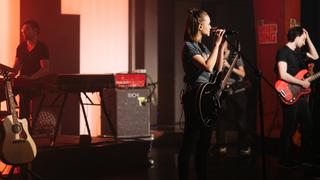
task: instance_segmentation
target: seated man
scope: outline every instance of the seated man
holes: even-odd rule
[[[24,41],[20,43],[18,47],[17,47],[15,63],[14,64],[14,76],[19,74],[19,78],[27,79],[32,80],[45,76],[49,74],[49,52],[47,46],[43,42],[39,41],[38,36],[39,36],[40,28],[37,22],[32,20],[27,20],[23,25],[21,30],[23,37]],[[19,94],[21,99],[19,103],[20,109],[20,118],[25,118],[30,119],[30,105],[33,93],[27,90]]]
[[[226,95],[222,100],[222,108],[220,116],[217,122],[217,134],[216,132],[217,140],[217,144],[219,148],[220,153],[226,153],[227,149],[225,139],[225,129],[226,121],[231,114],[231,118],[236,122],[238,130],[238,136],[240,147],[240,153],[248,156],[251,152],[251,139],[250,134],[248,129],[247,114],[247,101],[248,103],[246,92],[245,93],[246,88],[244,85],[246,84],[244,80],[246,74],[245,72],[243,60],[240,58],[238,58],[235,65],[233,69],[230,77],[227,82],[227,88],[225,89]],[[229,68],[236,55],[236,52],[227,47],[224,52],[224,64],[223,71],[226,72]],[[241,45],[238,43],[239,49]]]

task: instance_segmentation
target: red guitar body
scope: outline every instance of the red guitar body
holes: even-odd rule
[[[275,84],[275,87],[276,89],[279,93],[282,101],[286,104],[290,105],[295,103],[302,95],[308,94],[312,91],[311,90],[310,88],[304,88],[301,86],[296,84],[292,84],[282,80],[277,80]],[[305,79],[305,75],[309,72],[308,71],[304,69],[304,70],[299,71],[294,77],[298,79]]]

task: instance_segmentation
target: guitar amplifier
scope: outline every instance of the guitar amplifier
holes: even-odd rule
[[[103,94],[104,100],[109,117],[112,125],[115,130],[116,136],[120,138],[141,137],[146,137],[150,136],[150,105],[147,101],[147,97],[148,97],[151,91],[147,88],[133,88],[129,89],[104,89]],[[101,110],[101,121],[101,135],[113,135],[110,128],[104,113]]]
[[[146,87],[146,74],[144,73],[118,73],[114,75],[115,77],[115,84],[116,88],[142,88]]]

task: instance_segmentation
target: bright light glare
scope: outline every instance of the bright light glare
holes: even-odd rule
[[[129,50],[128,43],[129,34],[128,36],[129,21],[128,17],[129,9],[129,4],[128,0],[61,0],[61,14],[76,14],[80,15],[80,73],[87,74],[93,74],[114,73],[128,71],[128,54]],[[92,135],[100,135],[100,107],[87,106],[86,111],[88,118],[90,128]],[[87,133],[82,113],[80,110],[80,134],[84,134]],[[91,95],[90,97],[96,102],[100,102],[98,95]]]

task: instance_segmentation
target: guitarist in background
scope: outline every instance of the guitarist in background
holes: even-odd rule
[[[205,36],[210,36],[212,30],[210,17],[207,12],[197,9],[190,9],[188,13],[186,21],[184,37],[185,42],[182,51],[182,62],[185,74],[184,79],[186,86],[182,101],[185,115],[185,122],[182,146],[179,153],[178,160],[179,180],[187,180],[188,178],[189,166],[192,155],[195,155],[195,166],[197,178],[199,180],[207,180],[207,160],[208,150],[211,143],[212,127],[205,126],[202,122],[201,118],[195,107],[195,101],[197,90],[202,83],[208,83],[213,73],[221,71],[223,63],[223,51],[226,46],[226,42],[223,41],[225,30],[221,29],[216,29],[215,31],[213,45],[211,51],[202,43],[202,38]]]
[[[216,133],[217,140],[217,144],[219,148],[219,153],[227,153],[227,148],[225,142],[225,127],[226,123],[225,121],[229,119],[228,117],[232,118],[232,120],[236,121],[237,127],[239,131],[239,135],[240,153],[244,155],[248,155],[251,153],[250,136],[248,129],[247,114],[247,103],[248,101],[246,93],[246,89],[248,86],[248,81],[244,80],[246,75],[244,65],[242,58],[238,58],[235,66],[232,70],[232,73],[230,77],[227,82],[227,85],[225,90],[226,97],[222,101],[222,109],[219,118],[217,122],[217,135]],[[236,51],[232,50],[229,47],[224,50],[224,61],[223,72],[225,72],[229,69],[232,62],[237,53]],[[240,44],[238,40],[237,45],[240,52]]]
[[[280,139],[279,166],[285,168],[298,168],[299,162],[294,160],[293,153],[292,137],[297,127],[298,120],[300,120],[302,137],[301,152],[302,163],[310,163],[312,151],[311,147],[312,145],[312,120],[307,97],[303,95],[298,101],[291,105],[288,105],[282,102],[283,120],[283,125],[281,130]],[[287,37],[288,41],[285,46],[279,49],[276,56],[276,67],[275,69],[279,79],[283,80],[289,83],[296,84],[306,88],[310,88],[310,82],[307,80],[299,79],[294,77],[300,70],[307,69],[306,59],[317,60],[319,56],[311,40],[307,31],[301,27],[297,26],[288,30]],[[308,47],[308,52],[303,52],[299,49],[306,44]]]
[[[34,80],[49,74],[49,52],[47,46],[43,42],[39,41],[38,37],[40,32],[40,27],[37,21],[29,20],[23,23],[21,31],[23,40],[18,46],[16,52],[16,57],[13,69],[15,70],[14,77],[20,73],[18,78],[22,78],[28,80]],[[36,92],[26,90],[18,95],[20,95],[20,104],[19,102],[20,110],[20,118],[25,118],[29,120],[30,116],[31,102],[32,97],[35,96]]]

